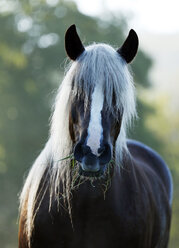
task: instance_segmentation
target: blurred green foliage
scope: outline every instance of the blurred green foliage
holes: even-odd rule
[[[66,62],[66,57],[64,49],[64,34],[66,30],[71,24],[75,23],[78,27],[78,31],[85,45],[87,45],[94,41],[110,43],[117,48],[122,42],[128,30],[126,22],[123,18],[119,18],[109,15],[107,21],[86,16],[79,12],[74,2],[68,1],[60,1],[53,5],[48,4],[43,0],[34,0],[24,1],[17,0],[4,3],[5,11],[1,7],[0,18],[1,33],[0,38],[0,193],[1,197],[0,210],[0,247],[9,248],[17,247],[17,233],[18,199],[17,195],[23,184],[24,175],[28,170],[46,141],[48,136],[48,125],[50,114],[50,110],[54,96],[54,92],[59,85],[62,79]],[[148,115],[156,115],[155,109],[138,99],[138,108],[140,118],[136,124],[134,131],[133,137],[146,143],[159,151],[165,155],[163,144],[150,127],[148,127],[145,121]],[[140,50],[136,59],[132,66],[135,80],[138,90],[150,87],[148,75],[152,62],[150,58]],[[172,229],[172,247],[178,247],[175,243],[175,238],[177,240],[176,230]],[[176,213],[175,218],[179,217],[178,205]],[[175,219],[176,229],[178,224]]]

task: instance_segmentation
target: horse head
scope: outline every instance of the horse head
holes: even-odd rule
[[[74,158],[80,163],[80,174],[87,176],[93,176],[97,177],[104,174],[110,162],[114,157],[116,141],[120,133],[123,120],[123,115],[127,116],[126,112],[130,112],[125,108],[131,108],[124,105],[131,104],[135,105],[135,103],[131,103],[129,98],[133,98],[131,87],[128,76],[127,70],[121,71],[121,65],[125,68],[127,64],[131,62],[137,53],[138,43],[138,37],[134,30],[131,30],[127,38],[123,44],[117,51],[105,44],[101,45],[96,44],[85,48],[84,47],[76,31],[75,25],[73,25],[66,31],[65,42],[66,52],[70,59],[74,61],[75,65],[72,82],[72,92],[70,97],[71,103],[71,107],[69,117],[69,127],[71,138],[74,144]],[[127,101],[124,99],[128,95]],[[124,137],[124,129],[122,132]]]

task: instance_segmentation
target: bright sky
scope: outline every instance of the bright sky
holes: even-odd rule
[[[114,13],[118,13],[120,12],[124,15],[130,16],[129,24],[138,31],[147,31],[161,33],[174,33],[179,32],[179,0],[74,0],[78,3],[79,10],[88,15],[100,15],[106,13],[110,11]]]

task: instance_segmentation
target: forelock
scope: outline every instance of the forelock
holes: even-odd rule
[[[79,96],[84,95],[86,102],[89,102],[92,93],[96,84],[102,84],[102,89],[104,94],[106,107],[110,110],[118,111],[122,111],[127,108],[127,102],[133,105],[134,109],[131,108],[127,110],[128,116],[132,116],[135,111],[135,103],[132,77],[131,76],[126,63],[120,55],[111,46],[104,44],[96,44],[86,47],[85,51],[73,64],[74,67],[73,72],[73,83],[74,87],[73,92],[74,94]],[[113,101],[115,97],[115,106]]]

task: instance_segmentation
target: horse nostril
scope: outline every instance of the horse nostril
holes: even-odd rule
[[[105,150],[105,146],[102,146],[104,147],[100,147],[98,150],[98,153],[101,155]]]
[[[104,147],[103,145],[101,149],[100,147],[98,151],[100,154],[99,158],[100,164],[104,164],[102,165],[109,163],[109,160],[110,162],[112,156],[111,152],[111,148],[109,144],[105,144]],[[101,153],[99,151],[100,149]]]
[[[83,145],[82,144],[82,149],[83,155],[87,155],[87,154],[91,153],[91,150],[89,146]]]
[[[81,143],[77,143],[74,149],[74,157],[77,161],[81,162],[83,157],[82,144]]]
[[[77,161],[82,162],[83,157],[91,153],[91,151],[90,147],[83,144],[79,142],[80,143],[77,143],[74,149],[74,156]]]

